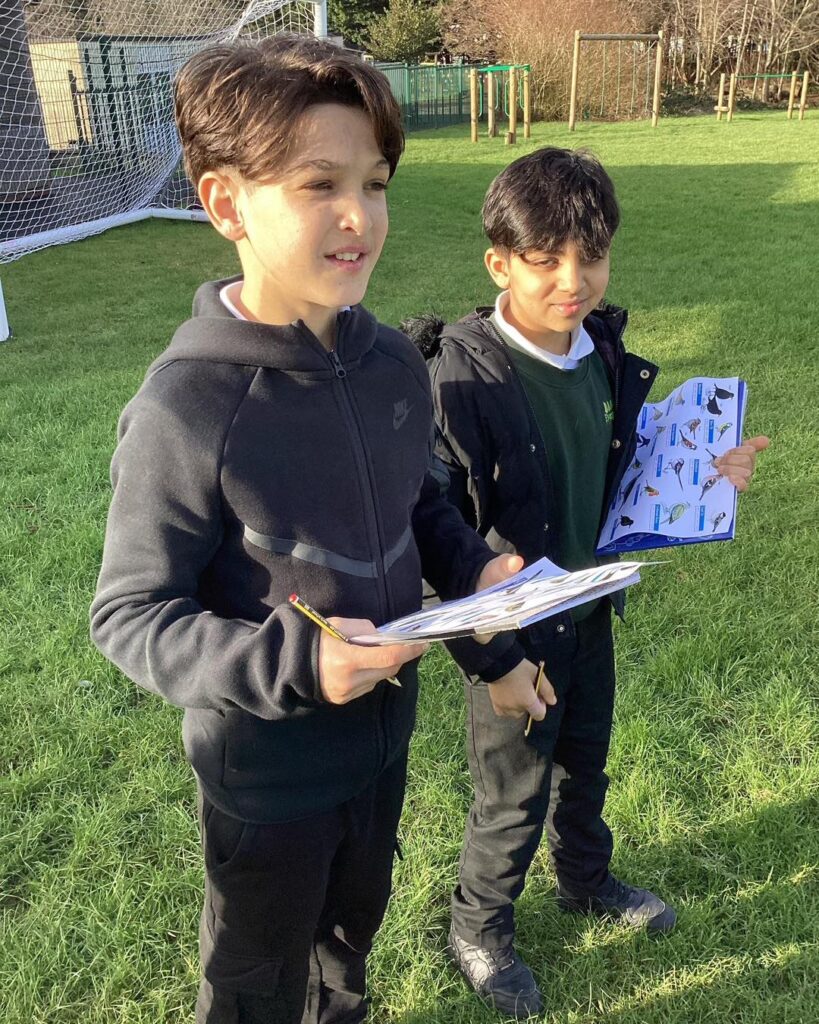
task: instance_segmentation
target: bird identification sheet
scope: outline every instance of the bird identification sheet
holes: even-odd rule
[[[728,540],[734,538],[737,492],[733,485],[716,471],[715,460],[741,442],[747,385],[739,378],[696,377],[688,380],[661,402],[644,405],[638,418],[636,454],[611,505],[598,542],[597,553],[602,555],[701,542]]]
[[[365,646],[449,639],[476,634],[490,634],[521,628],[541,619],[639,582],[639,569],[648,563],[623,561],[573,572],[569,572],[544,557],[508,579],[469,597],[444,603],[383,625],[376,632],[348,638],[350,642]]]

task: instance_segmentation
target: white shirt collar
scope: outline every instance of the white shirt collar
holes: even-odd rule
[[[222,303],[226,308],[235,318],[246,321],[248,319],[241,312],[232,300],[230,293],[233,288],[241,289],[241,281],[233,281],[225,285],[220,291],[220,299]],[[339,309],[338,313],[350,311],[351,306],[344,306]]]
[[[220,299],[223,304],[234,317],[241,320],[248,320],[240,311],[231,299],[230,294],[235,285],[241,287],[241,282],[236,281],[226,284],[220,291]]]
[[[561,370],[572,370],[578,367],[582,359],[593,353],[594,349],[593,341],[581,323],[571,333],[571,341],[569,352],[563,356],[548,351],[532,343],[515,327],[507,321],[504,312],[508,305],[508,290],[498,294],[495,305],[495,315],[498,325],[514,347],[518,348],[530,356]]]

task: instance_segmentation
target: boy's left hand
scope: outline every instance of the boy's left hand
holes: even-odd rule
[[[524,559],[517,555],[498,555],[485,565],[478,579],[475,592],[479,592],[495,584],[502,582],[518,573],[524,567]],[[472,638],[484,645],[489,643],[496,634],[491,633],[475,634]]]
[[[768,448],[771,440],[766,436],[762,435],[748,439],[744,439],[740,446],[729,450],[715,460],[714,464],[718,473],[726,478],[740,491],[745,491],[754,472],[757,453]],[[494,564],[490,562],[486,568]]]
[[[524,560],[520,555],[498,555],[485,565],[478,579],[475,591],[476,593],[512,577],[524,567]]]

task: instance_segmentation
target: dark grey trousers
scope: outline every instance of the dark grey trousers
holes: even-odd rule
[[[365,962],[388,902],[393,859],[406,779],[406,754],[359,796],[328,812],[300,821],[257,826],[225,815],[200,792],[200,816],[206,871],[205,902],[200,925],[202,976],[196,1010],[196,1024],[359,1024],[367,1014]]]
[[[491,706],[487,684],[465,684],[468,713],[467,752],[475,798],[468,815],[460,862],[459,883],[452,897],[452,917],[456,932],[469,943],[495,950],[511,943],[514,937],[514,902],[523,890],[526,875],[546,827],[551,862],[560,884],[575,895],[591,895],[607,881],[613,838],[601,816],[609,779],[604,772],[611,733],[615,682],[609,601],[603,600],[589,617],[577,623],[574,637],[569,631],[557,636],[546,657],[546,672],[558,695],[557,705],[548,709],[545,722],[534,724],[528,738],[524,737],[525,720],[497,718]]]

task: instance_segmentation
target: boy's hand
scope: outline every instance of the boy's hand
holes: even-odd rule
[[[318,659],[320,688],[324,699],[333,704],[344,704],[368,693],[380,682],[390,676],[394,676],[405,663],[420,657],[429,649],[429,643],[405,644],[395,644],[387,646],[365,647],[348,644],[322,631],[320,637]],[[375,625],[370,621],[332,617],[327,620],[345,635],[354,636],[375,632]]]
[[[552,706],[558,702],[552,686],[545,674],[541,680],[539,697],[535,692],[535,685],[538,669],[532,662],[524,659],[511,672],[488,685],[489,694],[495,714],[501,717],[519,718],[528,715],[538,722],[546,716],[547,705]]]
[[[495,584],[503,581],[513,576],[524,567],[524,559],[518,555],[498,555],[485,565],[478,579],[475,592],[479,592]]]
[[[757,452],[767,449],[771,442],[765,435],[743,440],[742,445],[729,450],[715,460],[714,464],[717,472],[726,478],[740,491],[745,491],[754,472]]]
[[[478,579],[475,592],[479,592],[497,583],[502,582],[518,573],[524,567],[524,559],[517,555],[499,555],[485,565]],[[474,639],[481,644],[488,644],[497,634],[492,633],[474,634]]]

